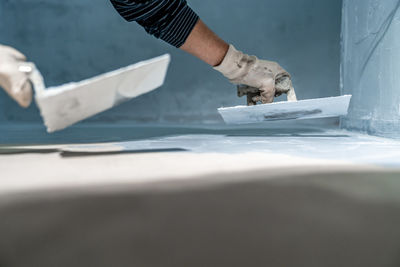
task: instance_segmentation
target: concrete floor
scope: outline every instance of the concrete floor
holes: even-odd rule
[[[183,127],[138,126],[133,128],[75,128],[38,145],[42,131],[31,129],[31,139],[22,139],[21,128],[6,128],[10,137],[0,149],[0,217],[5,219],[0,220],[0,266],[24,266],[28,264],[38,266],[133,266],[242,266],[248,264],[258,266],[399,266],[400,236],[400,140],[387,139],[349,132],[330,127],[302,124],[298,125],[273,125],[267,128]],[[88,143],[76,144],[75,135],[83,132],[88,135],[80,137]]]

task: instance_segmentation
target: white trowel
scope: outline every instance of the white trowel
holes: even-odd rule
[[[35,93],[35,99],[39,108],[48,132],[54,132],[65,128],[128,100],[149,92],[163,85],[171,57],[167,54],[162,56],[138,63],[124,68],[100,75],[96,77],[75,83],[71,83],[46,89],[43,79],[40,73],[32,63],[27,63],[20,66],[20,71],[30,73],[30,78],[34,87]]]
[[[269,104],[265,104],[250,106],[242,106],[218,108],[219,112],[227,124],[245,124],[258,123],[270,121],[289,120],[311,119],[343,116],[347,115],[348,110],[351,98],[351,95],[346,95],[342,96],[303,100],[277,102]]]

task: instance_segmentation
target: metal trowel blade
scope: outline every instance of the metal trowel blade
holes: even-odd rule
[[[104,74],[76,83],[71,83],[51,88],[40,90],[36,90],[35,98],[46,127],[49,133],[64,129],[74,124],[111,108],[123,102],[149,92],[163,85],[170,60],[170,55],[164,55]]]
[[[221,108],[217,109],[227,124],[245,124],[258,123],[270,121],[289,120],[311,119],[343,116],[347,115],[350,102],[352,95],[345,95],[343,96],[322,98],[303,100],[292,102],[287,101],[251,106],[241,106]]]

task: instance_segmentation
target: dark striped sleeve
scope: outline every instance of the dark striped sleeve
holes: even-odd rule
[[[167,42],[175,47],[179,47],[183,45],[200,17],[188,6],[186,0],[111,0],[112,4],[122,17],[129,21],[135,21],[141,25],[150,34]]]

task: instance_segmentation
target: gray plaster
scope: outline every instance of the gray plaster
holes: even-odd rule
[[[349,129],[361,130],[373,134],[386,136],[399,137],[400,127],[400,78],[398,74],[400,67],[400,39],[399,35],[400,27],[400,1],[396,0],[379,1],[373,0],[344,0],[342,33],[343,39],[341,77],[343,94],[352,94],[353,98],[350,107],[349,116],[342,121],[343,126]]]
[[[6,146],[0,147],[0,154],[48,153],[61,152],[61,155],[73,157],[132,153],[130,154],[164,152],[188,152],[201,154],[208,153],[215,153],[219,155],[242,155],[246,159],[246,153],[276,154],[295,157],[299,159],[308,159],[323,160],[346,164],[356,164],[400,168],[400,140],[372,136],[338,129],[324,125],[318,127],[304,124],[292,125],[276,124],[270,124],[269,128],[255,127],[195,127],[137,126],[133,128],[104,127],[100,128],[92,127],[82,128],[74,127],[60,136],[56,134],[46,139],[50,144],[55,144],[58,138],[63,141],[63,145],[37,146],[25,146],[31,144],[26,142],[27,140],[37,144],[43,137],[38,129],[30,139],[23,139],[23,134],[17,129],[8,128],[7,134],[14,138],[6,141],[10,144],[27,144],[23,146]],[[78,138],[84,132],[86,139]],[[70,140],[72,144],[65,144],[66,140]],[[73,144],[80,141],[86,141],[86,143]],[[104,135],[103,139],[99,138],[102,134]],[[1,138],[0,143],[5,143]],[[100,143],[88,143],[96,141]]]
[[[234,133],[226,135],[217,134],[209,135],[182,135],[140,140],[134,141],[85,145],[70,146],[65,148],[64,151],[71,151],[79,154],[78,152],[103,152],[119,150],[120,151],[147,151],[164,149],[179,149],[199,153],[207,153],[240,154],[254,152],[265,153],[277,153],[284,155],[313,159],[339,161],[345,163],[372,165],[399,168],[400,166],[400,141],[338,130],[331,130],[315,129],[309,132],[299,131],[295,129],[291,131],[279,133],[266,133],[252,134]]]

